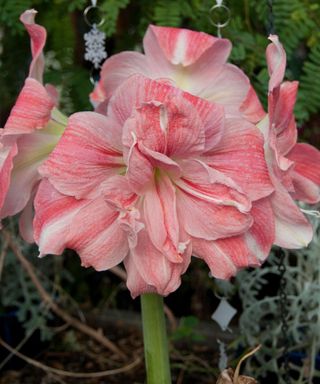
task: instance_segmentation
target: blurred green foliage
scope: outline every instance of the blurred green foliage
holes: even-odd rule
[[[48,59],[48,66],[45,80],[59,86],[62,93],[61,106],[65,113],[91,108],[88,99],[88,94],[92,87],[89,81],[89,64],[83,60],[84,47],[83,34],[88,29],[83,19],[83,11],[91,2],[84,0],[0,0],[0,53],[0,85],[2,92],[1,110],[3,123],[24,80],[30,56],[27,36],[18,20],[19,16],[25,9],[35,8],[39,11],[38,22],[45,26],[48,32],[48,40],[46,48]],[[275,29],[286,49],[288,58],[287,79],[300,81],[300,87],[295,111],[299,125],[308,125],[307,136],[318,123],[320,108],[320,0],[273,0],[273,13]],[[212,0],[99,0],[98,4],[104,15],[105,22],[102,27],[108,36],[107,47],[109,55],[121,50],[140,49],[142,39],[148,24],[186,27],[216,35],[216,29],[209,20],[209,10],[216,2]],[[223,36],[231,39],[234,45],[231,61],[242,68],[250,78],[265,105],[268,76],[265,59],[270,11],[267,0],[228,0],[224,2],[231,9],[231,22],[222,32]]]

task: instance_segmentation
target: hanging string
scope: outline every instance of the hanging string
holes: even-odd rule
[[[217,35],[220,39],[221,37],[221,29],[227,26],[229,23],[231,15],[230,9],[225,5],[223,4],[223,0],[216,0],[216,4],[211,7],[209,11],[209,20],[213,26],[214,25],[217,29]]]
[[[90,81],[94,84],[97,82],[102,60],[107,59],[107,53],[105,47],[106,34],[99,29],[105,22],[100,9],[97,5],[97,0],[91,0],[91,4],[84,11],[84,19],[86,23],[90,28],[90,31],[84,34],[85,46],[85,52],[84,59],[92,63],[91,75],[90,76]]]
[[[289,315],[288,306],[287,290],[286,267],[286,253],[282,250],[280,250],[280,256],[278,265],[279,277],[280,277],[279,284],[279,304],[281,323],[281,328],[283,347],[283,351],[282,355],[283,359],[284,377],[285,384],[291,384],[290,370],[289,363],[289,348],[290,344],[288,334],[289,327],[288,324],[288,313]]]
[[[284,250],[280,250],[278,265],[279,279],[279,289],[278,293],[279,299],[279,308],[281,323],[281,329],[283,348],[282,357],[283,361],[284,377],[284,382],[287,384],[292,384],[290,373],[289,358],[289,349],[290,345],[289,336],[288,313],[289,315],[288,307],[287,286],[286,271],[287,273],[286,264],[286,254]],[[273,6],[273,0],[266,0],[268,8],[268,34],[275,34],[275,18]]]
[[[268,10],[268,34],[275,34],[275,22],[273,8],[273,0],[267,0]]]

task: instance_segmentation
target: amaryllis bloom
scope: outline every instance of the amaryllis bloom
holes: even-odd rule
[[[273,226],[265,228],[266,218],[271,217],[267,198],[273,192],[264,158],[263,136],[255,126],[242,118],[226,118],[223,107],[194,96],[164,82],[155,81],[140,75],[135,75],[118,87],[109,103],[107,116],[91,112],[78,113],[71,116],[61,140],[40,169],[42,176],[48,180],[42,181],[35,200],[35,238],[41,254],[60,254],[65,247],[77,250],[84,266],[92,266],[98,270],[108,269],[123,261],[128,275],[128,286],[133,296],[152,291],[167,295],[179,286],[181,274],[186,270],[192,254],[206,261],[215,277],[228,278],[240,268],[250,265],[259,265],[266,256],[273,241]]]
[[[106,105],[116,88],[133,74],[142,74],[152,79],[165,81],[190,93],[225,107],[226,116],[238,117],[242,115],[253,122],[257,122],[263,118],[265,114],[247,76],[236,66],[226,62],[231,50],[231,43],[228,39],[217,38],[202,32],[196,32],[190,30],[150,25],[144,37],[143,46],[145,54],[137,52],[123,52],[115,55],[105,61],[101,71],[101,78],[90,98],[97,107],[98,112],[104,113]]]
[[[36,11],[28,10],[23,13],[20,18],[31,38],[32,60],[30,67],[29,74],[6,123],[4,128],[0,130],[0,220],[6,217],[11,216],[23,211],[20,217],[20,231],[25,240],[33,242],[32,227],[32,203],[40,177],[38,167],[52,150],[63,132],[67,119],[55,108],[57,96],[55,89],[51,86],[43,87],[42,82],[42,77],[44,66],[44,60],[42,51],[46,41],[46,32],[43,27],[34,23]]]
[[[301,248],[307,246],[313,235],[313,230],[310,224],[294,201],[294,199],[309,203],[315,203],[320,201],[320,151],[308,144],[297,144],[297,130],[293,112],[298,88],[298,82],[283,82],[286,65],[286,54],[277,36],[271,35],[269,39],[273,42],[267,47],[267,59],[270,76],[268,103],[268,114],[258,125],[265,137],[265,153],[271,179],[276,190],[270,198],[275,218],[275,244],[287,248]]]

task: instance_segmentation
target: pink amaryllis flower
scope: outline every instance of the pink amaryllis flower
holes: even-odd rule
[[[258,122],[265,114],[247,76],[236,66],[226,62],[231,50],[231,42],[226,39],[217,38],[202,32],[197,32],[185,29],[158,26],[150,25],[144,37],[143,44],[145,54],[137,52],[124,52],[117,54],[106,60],[102,68],[100,80],[91,96],[92,102],[96,105],[99,112],[104,113],[108,101],[117,87],[133,74],[142,74],[152,79],[166,81],[192,94],[224,106],[227,116],[238,117],[242,115],[253,122]]]
[[[61,140],[40,169],[42,176],[47,179],[41,183],[35,202],[35,238],[41,254],[59,254],[67,247],[77,250],[84,266],[92,266],[98,270],[108,269],[123,261],[128,274],[128,286],[133,296],[151,290],[166,296],[180,285],[180,277],[190,262],[191,253],[205,260],[214,276],[222,278],[230,277],[241,267],[260,264],[273,242],[273,225],[267,198],[273,192],[264,158],[263,137],[253,124],[239,117],[225,119],[224,107],[194,96],[166,83],[152,80],[136,74],[118,87],[110,101],[107,116],[91,112],[78,113],[71,116]]]
[[[25,240],[33,242],[32,227],[32,203],[40,176],[38,172],[39,166],[55,146],[65,127],[66,119],[55,107],[57,95],[53,86],[43,87],[42,78],[44,66],[44,60],[42,51],[46,41],[46,30],[33,22],[37,11],[29,10],[23,13],[20,18],[31,38],[32,60],[30,67],[29,74],[6,123],[4,128],[0,130],[0,220],[23,211],[20,217],[20,231]]]
[[[276,190],[270,198],[274,214],[276,231],[275,244],[287,248],[299,248],[307,246],[313,235],[313,230],[310,224],[294,201],[294,199],[309,203],[315,203],[320,201],[320,151],[308,144],[297,144],[297,130],[293,112],[298,88],[298,82],[283,82],[286,65],[286,54],[276,35],[270,35],[271,42],[267,48],[266,54],[270,76],[268,103],[268,114],[258,125],[265,137],[265,153],[271,179]]]

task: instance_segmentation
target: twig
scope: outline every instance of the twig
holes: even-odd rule
[[[31,331],[27,333],[27,334],[20,342],[16,347],[16,350],[20,350],[30,338],[33,334],[36,331],[37,327],[34,327]],[[0,364],[0,373],[3,368],[11,359],[14,355],[15,354],[11,353],[4,358]]]
[[[5,342],[0,338],[0,344],[9,351],[14,354],[18,357],[30,364],[49,373],[70,377],[77,378],[95,378],[109,376],[118,374],[126,372],[134,368],[140,364],[142,360],[141,357],[139,357],[131,363],[124,366],[120,368],[110,370],[95,372],[87,373],[81,372],[77,373],[59,369],[48,366],[37,361],[17,351]]]
[[[8,242],[10,247],[20,262],[34,284],[44,302],[47,303],[51,310],[58,316],[66,322],[83,333],[91,337],[104,346],[118,355],[122,358],[125,358],[126,356],[115,344],[104,336],[102,332],[94,329],[83,323],[66,312],[57,305],[43,287],[36,275],[33,269],[32,265],[25,257],[18,246],[14,242],[9,232],[2,230],[3,234]]]
[[[124,281],[126,281],[127,277],[127,275],[125,271],[120,267],[118,266],[116,266],[112,268],[111,267],[110,271]]]
[[[170,308],[166,305],[164,305],[164,311],[167,317],[170,324],[171,330],[174,331],[177,327],[177,321],[173,313]],[[125,282],[127,278],[127,276],[125,270],[118,266],[114,267],[109,270]]]

